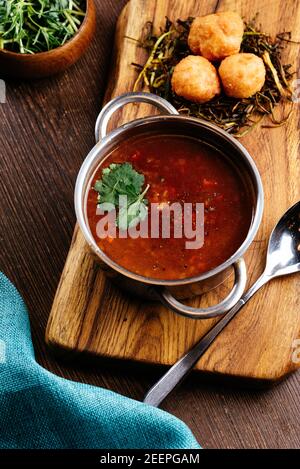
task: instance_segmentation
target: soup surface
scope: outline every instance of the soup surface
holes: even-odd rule
[[[181,136],[151,134],[133,138],[123,143],[106,158],[98,169],[91,183],[87,201],[87,215],[92,235],[105,254],[118,264],[130,271],[146,277],[167,280],[181,279],[195,276],[210,270],[222,263],[235,253],[246,238],[252,220],[252,208],[251,197],[238,172],[222,153],[210,146],[195,139]],[[176,238],[171,230],[171,238],[163,238],[160,231],[159,238],[133,238],[108,237],[101,240],[97,235],[97,224],[103,215],[96,214],[98,194],[94,188],[95,182],[102,178],[102,170],[113,163],[119,164],[126,162],[131,163],[134,169],[145,176],[145,186],[150,185],[145,197],[148,201],[148,218],[150,218],[150,208],[152,203],[160,204],[157,209],[166,204],[177,202],[181,205],[188,203],[204,203],[204,245],[196,249],[188,249],[186,243],[187,237]]]

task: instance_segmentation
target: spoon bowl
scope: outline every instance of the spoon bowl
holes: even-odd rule
[[[273,230],[271,234],[268,246],[268,250],[265,273],[272,277],[276,277],[294,273],[300,271],[300,202],[298,202],[288,210],[279,221]]]

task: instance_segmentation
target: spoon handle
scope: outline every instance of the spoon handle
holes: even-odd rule
[[[192,369],[211,344],[226,326],[249,300],[264,284],[268,282],[270,278],[263,274],[243,296],[233,308],[223,316],[221,320],[209,331],[202,337],[198,343],[172,366],[168,371],[150,390],[146,395],[143,402],[158,408],[161,403],[177,385],[179,385]]]

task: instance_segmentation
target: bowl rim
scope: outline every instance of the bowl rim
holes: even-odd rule
[[[88,21],[91,10],[91,5],[94,5],[94,0],[86,0],[86,10],[84,18],[77,32],[66,42],[64,44],[54,48],[47,51],[37,52],[32,54],[28,53],[24,53],[10,51],[6,49],[0,49],[0,54],[4,55],[9,56],[16,59],[29,59],[34,60],[34,58],[43,58],[44,56],[48,56],[63,50],[63,49],[68,47],[74,40],[78,38],[78,36],[82,34],[84,28],[85,29],[87,21]]]
[[[149,116],[132,121],[123,125],[112,131],[101,141],[96,144],[91,150],[83,162],[78,174],[75,187],[74,198],[75,210],[78,224],[88,245],[96,255],[101,260],[115,271],[129,278],[145,284],[161,286],[179,286],[186,285],[210,278],[232,266],[238,259],[242,257],[252,242],[260,226],[262,218],[264,205],[264,192],[261,177],[254,161],[244,146],[235,138],[217,126],[201,119],[178,115],[159,115],[157,116]],[[180,279],[160,279],[139,275],[121,266],[104,253],[97,244],[86,221],[85,213],[86,197],[88,190],[88,183],[91,179],[90,169],[98,159],[100,153],[104,150],[107,145],[113,145],[114,141],[125,131],[134,127],[140,128],[154,122],[177,121],[184,121],[201,126],[213,132],[217,132],[220,137],[230,142],[243,156],[251,174],[255,188],[257,192],[257,198],[256,203],[253,208],[253,214],[251,222],[246,238],[237,250],[226,260],[215,268],[196,276]],[[103,155],[98,162],[97,166],[98,168],[101,162],[107,155]]]

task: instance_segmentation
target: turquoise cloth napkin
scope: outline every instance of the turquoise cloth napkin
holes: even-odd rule
[[[199,449],[199,445],[186,425],[175,417],[163,411],[100,388],[66,380],[51,373],[39,365],[35,360],[27,311],[24,302],[14,287],[4,275],[0,273],[0,448],[14,448],[47,449],[61,448],[136,449]]]

